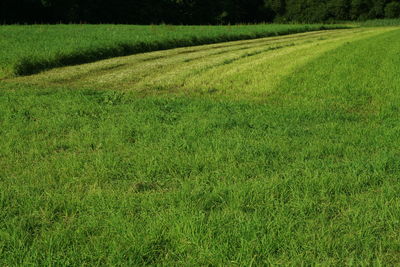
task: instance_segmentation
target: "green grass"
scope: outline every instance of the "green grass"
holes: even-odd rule
[[[264,50],[260,51],[257,42],[231,43],[227,54],[206,47],[160,52],[59,69],[33,76],[2,81],[0,87],[0,265],[122,265],[195,265],[235,266],[252,265],[398,265],[400,213],[399,121],[400,85],[400,30],[396,28],[339,31],[317,36],[307,34],[289,39],[260,40]],[[132,68],[151,56],[168,56],[160,61],[158,73],[150,60],[141,73],[154,73],[153,77],[145,77],[147,87],[135,84],[137,72],[129,73],[123,65],[120,70],[109,68],[113,64],[131,64]],[[110,70],[117,86],[111,88],[103,76]],[[98,83],[93,83],[92,77],[99,77]],[[181,51],[189,52],[181,58]],[[172,73],[186,73],[176,77]]]
[[[350,41],[378,34],[391,29],[381,29],[377,30],[373,28],[361,29],[352,29],[325,31],[320,31],[283,36],[233,42],[161,51],[111,59],[83,65],[54,69],[37,75],[15,78],[9,81],[36,84],[42,86],[96,89],[106,89],[131,90],[143,95],[155,94],[196,95],[208,94],[240,98],[259,97],[269,93],[280,81],[284,77],[294,69],[314,59],[327,51]]]
[[[360,26],[367,27],[377,27],[394,26],[400,26],[400,19],[377,19],[373,20],[368,20],[364,22],[360,23]]]
[[[2,49],[0,53],[0,78],[18,75],[26,75],[38,72],[50,68],[96,61],[101,59],[138,53],[179,47],[222,42],[235,40],[248,39],[324,29],[332,29],[346,27],[339,25],[324,25],[320,24],[302,25],[263,24],[258,25],[216,26],[145,26],[123,25],[62,25],[0,26],[0,45]]]

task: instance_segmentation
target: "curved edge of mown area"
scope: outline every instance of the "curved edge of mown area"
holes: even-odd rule
[[[81,36],[69,36],[68,32],[61,32],[48,34],[47,29],[35,32],[25,40],[26,44],[17,44],[21,36],[15,37],[14,42],[12,30],[5,34],[5,50],[0,53],[0,79],[4,78],[29,75],[53,68],[88,63],[109,58],[168,49],[233,41],[285,35],[313,31],[351,28],[350,26],[342,25],[327,25],[319,24],[287,25],[268,24],[262,25],[218,26],[205,26],[209,27],[216,27],[208,31],[200,28],[196,31],[182,29],[186,26],[160,26],[169,27],[175,32],[168,36],[165,32],[160,34],[163,30],[157,29],[154,34],[158,36],[149,38],[142,32],[131,31],[132,37],[126,36],[126,32],[121,31],[120,41],[118,36],[112,40],[108,40],[107,35],[103,34],[97,37],[94,32]],[[80,44],[75,47],[70,43],[75,41]],[[10,54],[2,57],[1,53]],[[31,26],[13,26],[17,27],[33,27]],[[55,27],[47,25],[41,25],[45,27]],[[87,38],[87,43],[83,44],[85,38]],[[248,30],[239,27],[249,27]],[[44,39],[39,35],[46,35]],[[83,40],[73,40],[78,39],[83,38]],[[2,33],[0,28],[0,37]]]
[[[56,68],[33,75],[7,79],[6,82],[14,83],[33,84],[54,88],[61,87],[132,91],[136,92],[139,96],[160,95],[173,95],[178,96],[185,95],[196,96],[225,97],[237,99],[246,99],[250,98],[256,100],[270,99],[270,94],[280,87],[280,82],[298,68],[329,51],[347,43],[379,35],[392,30],[392,28],[356,28],[343,30],[325,31],[318,31],[280,36],[188,47],[138,54],[124,57],[120,57],[74,66]]]

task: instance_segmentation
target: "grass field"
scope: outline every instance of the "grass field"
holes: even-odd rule
[[[325,52],[353,40],[377,34],[391,29],[360,29],[356,28],[351,30],[319,31],[277,37],[226,43],[161,51],[111,59],[84,65],[56,69],[36,75],[10,79],[14,82],[24,82],[44,86],[95,89],[103,89],[128,90],[143,95],[153,94],[196,95],[210,95],[229,96],[234,98],[265,97],[279,84],[280,80],[296,68],[320,56]]]
[[[106,25],[43,25],[21,26],[17,25],[5,26],[0,26],[0,45],[2,49],[0,53],[0,79],[6,77],[31,74],[50,68],[89,62],[107,58],[157,50],[179,47],[255,38],[326,29],[342,28],[345,26],[316,24],[306,25],[296,25],[262,24],[260,25],[213,26],[158,26]]]
[[[373,20],[368,20],[364,22],[360,23],[360,26],[367,27],[376,27],[393,26],[400,26],[400,19],[377,19]]]
[[[400,115],[400,27],[362,28],[308,33],[154,52],[50,70],[36,75],[3,79],[0,86],[0,265],[91,265],[239,266],[286,265],[398,265],[400,248],[400,185],[399,181]]]

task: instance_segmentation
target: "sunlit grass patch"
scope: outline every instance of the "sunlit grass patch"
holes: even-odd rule
[[[149,26],[127,25],[62,25],[0,26],[0,67],[0,78],[9,77],[15,75],[26,75],[39,72],[50,68],[91,62],[102,59],[164,49],[237,40],[248,39],[327,29],[343,28],[346,26],[314,24],[307,25],[295,24],[290,25],[270,24],[261,24],[257,25],[217,26],[183,26],[157,25]]]

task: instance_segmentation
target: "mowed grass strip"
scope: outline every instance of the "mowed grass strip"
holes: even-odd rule
[[[331,50],[345,43],[393,30],[393,28],[378,28],[360,29],[353,29],[310,32],[278,37],[249,40],[168,50],[111,59],[83,65],[55,69],[35,75],[6,80],[9,82],[15,82],[35,84],[45,86],[97,89],[112,89],[133,91],[141,95],[158,94],[191,95],[204,95],[227,96],[237,98],[262,98],[272,92],[282,78],[298,67],[314,59],[327,51]]]
[[[248,39],[327,29],[343,28],[346,26],[336,25],[325,25],[319,24],[303,25],[261,24],[259,25],[215,26],[179,26],[159,25],[149,26],[127,25],[38,25],[24,26],[18,25],[0,26],[0,45],[2,49],[0,53],[0,79],[6,77],[32,74],[50,68],[85,63],[107,58],[157,50],[179,47],[222,42],[235,40]]]
[[[5,265],[171,265],[398,265],[400,215],[399,148],[400,59],[398,55],[400,40],[400,30],[394,30],[343,44],[297,67],[286,75],[263,101],[239,100],[227,97],[156,95],[140,98],[136,97],[134,91],[45,88],[27,84],[0,83],[0,264]]]

